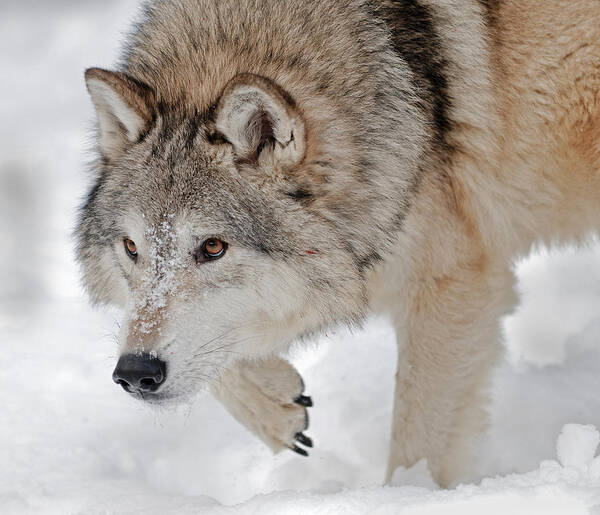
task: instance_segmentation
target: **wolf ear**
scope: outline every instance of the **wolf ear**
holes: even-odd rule
[[[216,129],[233,145],[236,155],[241,159],[256,162],[265,144],[273,143],[274,160],[285,166],[293,166],[303,159],[305,151],[305,124],[291,97],[273,82],[260,76],[245,73],[234,77],[226,86],[217,105],[216,114]]]
[[[151,88],[123,73],[109,71],[97,68],[86,69],[85,75],[86,85],[96,109],[100,132],[100,149],[104,157],[111,160],[119,156],[130,146],[136,142],[150,128],[155,116],[155,94]]]

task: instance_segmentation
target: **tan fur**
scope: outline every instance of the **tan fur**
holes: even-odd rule
[[[466,113],[464,125],[452,134],[460,150],[447,173],[447,182],[432,182],[423,188],[406,225],[407,231],[398,245],[398,263],[384,265],[374,279],[373,304],[376,310],[390,311],[387,305],[403,306],[391,312],[397,327],[399,346],[398,378],[388,478],[398,466],[410,467],[425,456],[438,483],[448,486],[462,476],[475,438],[486,428],[485,393],[490,371],[498,355],[499,317],[513,309],[517,299],[513,292],[512,259],[527,253],[535,243],[553,244],[582,241],[600,226],[600,4],[587,1],[543,2],[515,0],[502,2],[496,19],[497,27],[488,41],[491,65],[488,87],[473,91],[476,100],[489,109],[483,113]],[[467,55],[460,62],[468,64]]]
[[[240,361],[223,373],[218,383],[213,386],[212,391],[234,417],[259,437],[276,453],[293,445],[295,435],[305,430],[308,426],[308,417],[306,408],[294,402],[303,392],[304,386],[301,376],[289,363],[279,358],[271,358],[266,360],[256,361]]]
[[[583,237],[591,230],[597,229],[599,213],[598,193],[600,185],[598,149],[598,114],[600,110],[600,29],[598,22],[598,5],[587,1],[557,1],[549,2],[505,1],[498,12],[496,39],[492,47],[494,62],[499,63],[492,78],[497,116],[495,131],[481,135],[493,141],[483,142],[482,147],[495,151],[484,156],[471,155],[473,166],[490,172],[475,177],[459,169],[454,172],[455,182],[470,200],[473,217],[479,220],[480,232],[487,235],[487,245],[506,250],[510,257],[516,252],[528,252],[533,241],[542,240],[549,243]]]
[[[160,353],[169,346],[172,373],[163,390],[175,398],[191,392],[210,373],[222,373],[213,390],[235,416],[273,448],[291,447],[305,411],[289,403],[301,385],[296,370],[274,357],[265,365],[253,360],[280,352],[295,338],[339,322],[359,322],[368,311],[390,314],[398,336],[398,368],[388,478],[398,466],[409,467],[425,457],[436,480],[445,487],[463,478],[471,454],[486,425],[485,402],[490,373],[500,354],[499,320],[516,306],[512,262],[538,244],[581,242],[600,227],[600,3],[595,0],[422,0],[413,3],[321,0],[317,2],[173,0],[151,4],[150,15],[131,36],[120,76],[99,70],[87,74],[113,89],[90,89],[101,119],[112,121],[113,139],[106,140],[123,153],[118,137],[119,96],[148,124],[156,113],[147,109],[148,101],[161,107],[146,140],[131,148],[123,163],[107,163],[101,181],[106,197],[92,198],[79,227],[85,278],[95,299],[127,303],[137,290],[142,321],[145,295],[163,280],[148,260],[134,267],[119,252],[125,274],[115,270],[106,254],[105,231],[97,229],[113,211],[111,203],[126,183],[146,217],[139,225],[160,226],[168,209],[184,238],[154,244],[180,264],[164,312],[150,311],[156,326],[149,333],[132,319],[127,346],[142,342]],[[238,87],[253,90],[272,114],[273,145],[262,155],[257,149],[258,128],[248,129],[235,97]],[[213,267],[195,267],[189,258],[196,238],[216,231],[232,238],[229,255]],[[194,341],[188,328],[202,322],[218,328],[219,347],[212,349],[215,338]],[[429,78],[439,66],[439,76],[429,84],[419,68],[421,43],[430,49]],[[250,361],[234,362],[218,355],[225,344]],[[217,127],[233,141],[216,146],[209,136]],[[310,200],[286,197],[285,187],[309,191]],[[133,224],[121,215],[106,226],[127,228]],[[142,228],[132,236],[144,256]],[[135,275],[147,277],[145,291],[135,286]],[[394,31],[409,52],[393,47]],[[414,21],[414,41],[401,40]],[[149,96],[140,84],[148,84],[157,97]],[[426,19],[403,19],[423,11]],[[251,148],[255,157],[239,156]],[[197,130],[189,136],[190,118]],[[203,350],[213,353],[205,364]]]

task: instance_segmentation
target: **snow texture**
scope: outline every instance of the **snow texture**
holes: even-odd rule
[[[563,428],[557,443],[557,454],[558,460],[562,466],[583,470],[592,465],[600,439],[600,434],[594,426],[590,425],[566,424]]]
[[[118,352],[115,337],[120,313],[92,310],[80,290],[70,237],[76,209],[90,181],[85,172],[93,112],[82,81],[85,66],[109,66],[115,61],[121,32],[126,29],[136,6],[133,1],[58,0],[46,2],[4,0],[0,5],[0,121],[0,220],[0,514],[95,514],[132,513],[379,514],[569,514],[600,513],[600,458],[595,457],[600,423],[600,248],[597,243],[582,251],[540,252],[517,266],[523,306],[506,321],[507,358],[496,374],[492,392],[491,428],[472,467],[470,481],[448,492],[435,488],[423,462],[408,470],[397,470],[391,486],[382,486],[389,437],[395,357],[394,334],[386,320],[374,319],[361,332],[334,331],[306,348],[295,349],[292,357],[315,401],[309,433],[317,445],[308,460],[288,452],[275,456],[227,414],[217,402],[205,394],[181,409],[155,411],[136,403],[110,381]]]

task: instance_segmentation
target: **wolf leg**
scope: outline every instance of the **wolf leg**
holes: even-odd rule
[[[387,475],[388,481],[397,467],[410,467],[422,459],[426,458],[433,476],[440,485],[446,487],[460,479],[475,444],[487,426],[486,392],[492,369],[500,353],[499,336],[499,318],[514,305],[513,274],[503,266],[495,267],[482,257],[473,260],[456,264],[437,276],[430,271],[421,270],[420,278],[413,275],[402,294],[408,296],[403,308],[394,314],[398,343],[398,364],[391,444]]]
[[[312,441],[302,433],[308,426],[309,420],[307,410],[312,404],[311,398],[303,395],[304,385],[302,378],[292,365],[282,359],[276,357],[257,361],[240,360],[224,371],[218,384],[212,388],[213,393],[223,404],[233,417],[261,439],[275,452],[288,448],[302,455],[307,455],[306,450],[298,446],[298,443],[312,448]]]

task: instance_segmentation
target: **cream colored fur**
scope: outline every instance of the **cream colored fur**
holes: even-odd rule
[[[304,386],[301,375],[286,361],[278,357],[257,361],[239,361],[222,374],[219,382],[213,386],[212,392],[235,418],[260,438],[275,452],[292,447],[295,443],[295,435],[305,430],[308,425],[308,417],[306,408],[294,402],[303,392]]]
[[[450,48],[460,66],[452,83],[455,98],[464,99],[467,105],[456,104],[455,112],[463,124],[452,134],[466,151],[456,158],[445,184],[431,183],[423,188],[406,224],[396,260],[390,260],[373,275],[372,309],[392,314],[397,332],[399,359],[388,478],[398,466],[410,467],[425,456],[436,480],[447,487],[462,478],[478,437],[486,427],[486,391],[491,370],[499,355],[499,318],[513,309],[517,300],[513,290],[512,260],[529,252],[534,244],[577,243],[600,227],[600,8],[587,1],[566,2],[504,1],[500,9],[496,39],[473,34],[473,47],[456,44]],[[457,26],[469,21],[460,1],[431,1],[440,8],[450,41]],[[489,70],[479,66],[473,48],[486,47],[491,63]]]
[[[390,315],[397,331],[398,367],[388,478],[398,466],[409,467],[425,457],[436,480],[445,487],[462,478],[476,443],[486,426],[486,393],[492,369],[500,353],[499,319],[515,308],[513,261],[537,244],[578,243],[600,228],[600,4],[595,0],[500,0],[488,25],[481,1],[422,0],[431,9],[445,61],[452,128],[448,130],[447,157],[421,150],[433,130],[418,106],[416,91],[399,58],[390,51],[384,55],[389,76],[375,81],[380,66],[365,74],[369,62],[355,34],[369,19],[362,11],[345,12],[343,2],[319,2],[302,13],[314,34],[299,30],[293,37],[307,68],[263,61],[261,52],[240,56],[239,45],[219,45],[218,16],[208,8],[201,41],[214,42],[193,53],[186,39],[177,40],[176,67],[164,70],[157,58],[168,53],[183,22],[197,27],[172,7],[179,5],[188,13],[194,3],[183,1],[156,6],[160,15],[134,36],[125,71],[156,89],[166,104],[179,105],[181,99],[197,109],[217,105],[217,125],[241,154],[257,147],[256,131],[247,125],[258,105],[272,116],[275,144],[252,166],[240,165],[244,180],[262,194],[289,184],[285,168],[303,159],[313,167],[294,170],[293,179],[314,192],[314,200],[306,210],[280,211],[285,238],[294,242],[285,259],[268,259],[249,245],[232,245],[227,258],[210,268],[189,266],[192,235],[214,233],[213,205],[187,209],[187,196],[173,202],[183,214],[172,223],[187,230],[179,241],[165,246],[160,239],[156,254],[175,255],[182,263],[163,309],[175,315],[154,317],[159,327],[148,346],[162,354],[168,347],[172,397],[190,393],[219,367],[226,367],[213,390],[232,414],[275,450],[292,446],[294,435],[305,427],[305,409],[292,402],[302,391],[302,381],[290,364],[269,356],[287,347],[293,338],[341,320],[360,320],[366,298],[371,312]],[[131,82],[116,92],[137,102],[123,103],[93,77],[112,85],[121,83],[106,72],[95,70],[88,84],[99,111],[101,130],[116,116],[123,122],[130,145],[147,117],[131,117],[130,106],[143,113],[146,100]],[[126,299],[135,277],[128,282],[111,268],[112,261],[86,240],[104,241],[94,230],[98,224],[92,215],[81,224],[89,234],[81,237],[87,281],[96,300],[115,301],[117,281]],[[205,160],[207,169],[236,169],[228,149],[196,140],[190,164],[178,160],[181,191],[196,178],[184,173]],[[352,243],[354,256],[368,257],[386,247],[381,227],[402,203],[407,213],[392,251],[380,252],[382,260],[357,272],[343,244]],[[390,105],[404,114],[398,122],[373,115],[360,102],[391,82],[406,96],[390,97]],[[135,190],[141,205],[171,203],[171,189],[147,188],[145,182]],[[250,205],[264,210],[259,226],[285,203],[274,194]],[[271,2],[273,15],[282,27],[297,27],[297,13]],[[140,263],[130,276],[154,273],[152,263],[143,261],[143,231],[134,235],[140,247]],[[149,152],[143,143],[129,154],[126,172],[143,162]],[[364,131],[380,146],[359,146],[355,123],[360,117]],[[264,362],[249,360],[233,363],[223,350],[225,343],[247,358],[267,358]],[[417,186],[401,173],[425,160]],[[247,48],[261,48],[259,31],[243,31]],[[290,46],[275,30],[271,44],[284,57]],[[164,152],[181,147],[182,136],[156,143]],[[375,54],[390,45],[374,24]],[[235,199],[255,190],[225,181]],[[355,179],[366,161],[375,172],[366,183]],[[194,196],[196,203],[219,196],[222,187]],[[293,96],[298,110],[285,101],[271,81]],[[209,350],[220,363],[201,368]],[[213,4],[229,17],[230,2]],[[270,82],[248,78],[255,68]],[[113,251],[122,253],[122,234],[117,235]],[[128,336],[137,346],[142,337],[132,330]],[[234,289],[213,287],[238,279]],[[334,232],[320,221],[339,221]],[[320,291],[306,279],[318,275]],[[110,133],[101,145],[116,147]],[[157,176],[167,168],[162,163],[153,170]],[[214,350],[215,334],[225,342]],[[124,184],[109,182],[112,193]],[[145,164],[134,177],[148,173]],[[330,163],[349,163],[336,170]],[[119,223],[131,232],[133,223]]]
[[[496,38],[472,32],[472,47],[452,40],[473,23],[462,2],[453,0],[433,1],[456,64],[450,88],[457,101],[453,112],[462,124],[452,135],[466,151],[456,159],[445,183],[426,182],[407,221],[396,255],[372,273],[371,306],[374,312],[390,314],[396,327],[399,358],[387,478],[400,466],[409,467],[425,457],[437,482],[448,487],[460,479],[477,449],[478,436],[487,428],[486,404],[490,373],[500,354],[500,318],[513,310],[518,300],[514,292],[513,259],[528,253],[535,244],[578,243],[600,228],[600,26],[597,8],[588,2],[503,2]],[[261,409],[235,416],[269,444],[285,419],[265,417]],[[494,66],[481,67],[482,50]],[[573,74],[580,75],[579,88],[572,88]],[[562,34],[560,45],[547,34]],[[266,396],[257,393],[259,406]],[[236,391],[241,385],[227,384]]]

